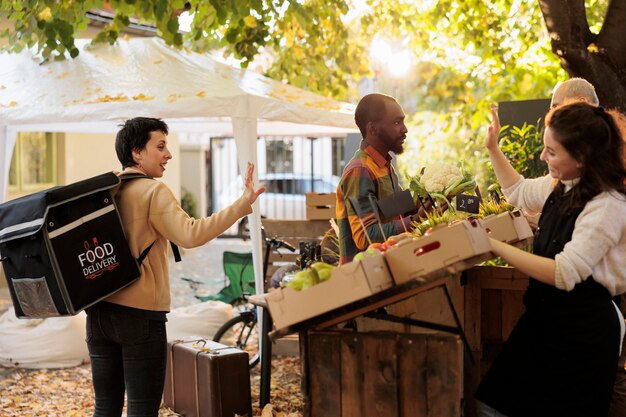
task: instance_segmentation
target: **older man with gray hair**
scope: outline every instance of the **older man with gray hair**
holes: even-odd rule
[[[584,101],[594,106],[599,106],[599,100],[592,84],[582,78],[571,78],[567,80],[556,84],[551,101],[551,109],[571,101]]]

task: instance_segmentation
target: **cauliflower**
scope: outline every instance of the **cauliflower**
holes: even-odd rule
[[[442,163],[435,163],[425,168],[421,177],[421,181],[428,193],[442,193],[452,184],[463,179],[463,175],[458,167]]]
[[[476,185],[475,179],[469,174],[455,166],[443,163],[435,163],[424,168],[422,174],[410,178],[409,187],[411,191],[414,201],[423,198],[433,198],[444,202],[450,205],[450,199],[461,193],[468,192],[474,192]]]

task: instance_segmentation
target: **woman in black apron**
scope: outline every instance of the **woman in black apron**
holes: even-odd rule
[[[626,206],[626,192],[622,183],[626,175],[621,158],[623,145],[621,136],[611,116],[602,109],[583,103],[576,103],[555,110],[547,116],[542,157],[548,164],[553,183],[549,178],[529,181],[521,179],[508,162],[497,146],[498,119],[496,110],[492,109],[493,119],[487,144],[497,177],[507,194],[515,189],[510,202],[530,207],[544,200],[532,254],[492,240],[493,251],[514,266],[532,277],[524,297],[525,312],[515,327],[502,350],[483,379],[476,394],[479,405],[479,414],[512,417],[594,417],[607,415],[620,347],[622,319],[611,297],[626,288],[623,272],[618,272],[614,252],[626,243],[626,223],[617,222],[610,239],[580,241],[593,215],[598,218],[598,224],[613,222],[613,218],[602,218],[607,214],[616,214]],[[587,242],[589,247],[587,252],[571,248],[584,247]],[[579,276],[587,267],[594,273]]]

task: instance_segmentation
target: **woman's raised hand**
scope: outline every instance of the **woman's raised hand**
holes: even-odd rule
[[[266,191],[266,187],[262,186],[255,190],[254,185],[254,164],[249,162],[248,161],[246,174],[244,182],[244,189],[243,196],[248,199],[248,200],[251,205],[255,202],[259,195]]]
[[[498,113],[498,108],[495,103],[491,103],[491,108],[492,121],[489,126],[487,135],[485,143],[487,149],[490,151],[497,149],[498,145],[498,137],[501,129]]]

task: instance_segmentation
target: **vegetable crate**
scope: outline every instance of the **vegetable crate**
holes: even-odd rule
[[[479,262],[492,258],[491,247],[485,228],[479,222],[472,220],[465,220],[445,225],[439,225],[432,229],[420,238],[408,239],[399,242],[398,246],[390,248],[384,254],[396,285],[415,279],[419,279],[437,272],[454,273],[468,268]]]
[[[480,221],[490,237],[503,242],[511,244],[518,244],[525,245],[529,243],[533,236],[533,232],[526,218],[519,209],[511,212],[506,212],[496,215],[491,215],[486,217]]]
[[[335,207],[336,207],[336,193],[320,193],[310,192],[305,195],[306,211],[306,220],[327,220],[336,217]]]
[[[381,291],[392,286],[393,281],[382,254],[369,255],[361,260],[348,263],[334,269],[330,279],[301,291],[297,291],[289,287],[279,289],[269,292],[265,297],[272,318],[277,329],[281,329],[346,305]]]
[[[304,416],[369,417],[393,417],[397,416],[426,417],[459,417],[461,413],[461,404],[463,385],[462,343],[459,336],[442,333],[406,333],[384,332],[359,333],[338,330],[334,331],[310,331],[300,335],[303,363],[303,387],[305,402]]]

